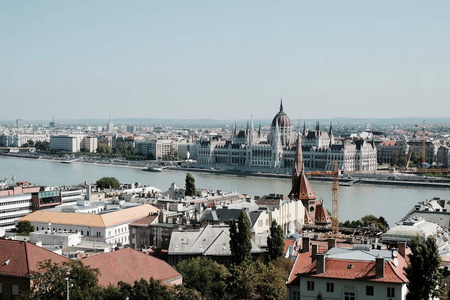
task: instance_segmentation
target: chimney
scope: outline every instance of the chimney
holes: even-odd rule
[[[327,243],[328,241],[328,250],[332,249],[332,248],[336,247],[336,239],[332,238],[328,238]]]
[[[317,274],[321,274],[325,273],[325,254],[323,253],[318,253],[316,256],[317,260],[316,267],[316,272]]]
[[[384,258],[379,255],[378,255],[375,260],[376,276],[378,278],[384,278],[385,273],[385,269]]]
[[[312,262],[316,261],[316,258],[318,250],[318,246],[317,244],[313,244],[312,247],[312,252],[311,256],[312,258]]]
[[[399,242],[397,243],[398,251],[399,255],[400,255],[404,258],[406,258],[406,242]]]
[[[302,252],[310,252],[310,238],[308,237],[303,237],[302,240]]]

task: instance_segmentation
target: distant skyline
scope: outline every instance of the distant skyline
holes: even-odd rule
[[[450,1],[180,1],[42,1],[0,1],[0,120],[39,120],[96,119],[121,118],[218,119],[270,119],[277,113],[282,95],[285,113],[292,119],[370,118],[449,117],[450,47]]]

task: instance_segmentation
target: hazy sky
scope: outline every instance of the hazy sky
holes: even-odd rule
[[[25,120],[48,119],[108,118],[109,112],[113,118],[201,118],[226,119],[271,118],[278,110],[280,96],[282,93],[285,111],[292,119],[348,117],[449,117],[450,63],[450,1],[379,1],[317,1],[224,1],[110,1],[26,1],[0,0],[0,121],[21,118]]]

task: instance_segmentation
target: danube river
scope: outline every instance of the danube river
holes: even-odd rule
[[[116,177],[121,183],[129,183],[138,182],[144,185],[153,186],[162,190],[167,190],[173,181],[179,186],[184,186],[185,171],[165,171],[161,173],[145,172],[138,169],[104,166],[88,164],[63,164],[58,162],[21,158],[16,158],[0,156],[0,178],[7,176],[10,183],[12,175],[16,175],[16,181],[29,181],[36,184],[49,186],[72,185],[77,185],[84,182],[93,182],[102,177],[109,176]],[[449,190],[421,188],[389,187],[362,185],[354,185],[353,187],[340,187],[340,221],[359,219],[367,214],[385,217],[391,227],[400,219],[418,202],[435,197],[439,197],[450,200]],[[202,173],[192,173],[196,180],[196,188],[219,189],[225,192],[233,191],[260,196],[271,193],[287,194],[290,190],[291,181],[287,179],[252,177],[243,177]],[[318,197],[323,199],[326,207],[331,211],[331,183],[317,182],[311,182]]]

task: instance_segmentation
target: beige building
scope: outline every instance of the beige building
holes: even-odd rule
[[[43,210],[32,213],[18,220],[19,221],[29,221],[38,230],[48,230],[62,232],[71,232],[80,233],[87,240],[102,242],[117,245],[115,244],[129,245],[129,224],[150,214],[158,213],[159,209],[151,205],[145,204],[112,210],[109,212],[104,210],[99,214],[83,213],[65,212],[49,210]]]

